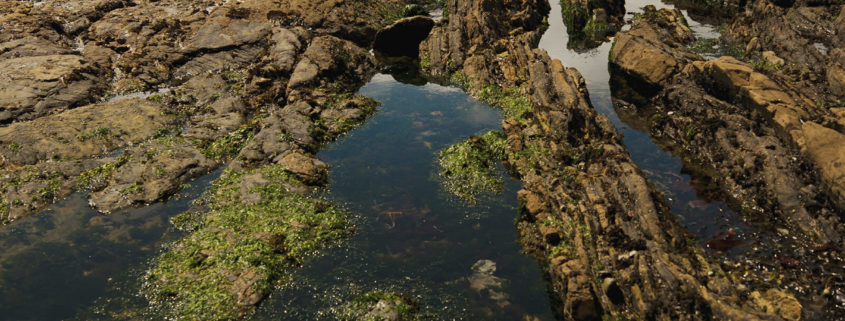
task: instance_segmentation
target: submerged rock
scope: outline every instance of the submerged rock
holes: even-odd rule
[[[394,292],[372,291],[359,296],[349,303],[339,308],[338,319],[345,321],[362,321],[366,320],[381,321],[411,321],[420,319],[418,314],[419,308],[419,304],[410,298],[399,293]]]

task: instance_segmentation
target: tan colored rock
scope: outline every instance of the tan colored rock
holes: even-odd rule
[[[749,296],[752,307],[759,311],[782,318],[786,320],[795,321],[802,320],[802,306],[795,297],[783,291],[776,289],[770,289],[765,292],[755,291]]]
[[[770,112],[774,121],[778,124],[785,133],[789,133],[796,142],[800,143],[800,138],[796,131],[800,129],[802,120],[810,118],[810,114],[804,109],[800,107],[794,99],[779,86],[764,74],[755,72],[751,66],[739,61],[732,57],[727,56],[704,62],[700,61],[694,62],[693,66],[707,77],[711,83],[711,91],[723,91],[719,95],[744,104],[748,107],[764,109]]]
[[[679,62],[673,57],[662,50],[657,49],[650,45],[641,38],[637,38],[627,33],[621,33],[617,35],[613,48],[610,53],[610,60],[620,67],[623,70],[633,75],[637,75],[647,82],[653,85],[668,81],[669,77],[676,73],[680,67]]]
[[[690,29],[683,23],[684,19],[680,11],[665,9],[657,10],[652,6],[646,6],[642,18],[635,20],[630,31],[617,33],[610,54],[610,62],[629,74],[638,78],[653,86],[662,86],[668,82],[672,76],[681,70],[686,60],[692,60],[698,57],[679,49],[683,44],[691,42],[694,38]]]
[[[375,60],[366,50],[349,41],[330,36],[315,37],[303,54],[301,59],[296,65],[288,83],[288,101],[295,101],[305,98],[301,91],[305,89],[330,86],[339,87],[349,86],[354,87],[374,72]]]
[[[773,64],[777,66],[782,66],[786,63],[785,62],[782,58],[778,57],[773,51],[765,51],[762,53],[762,57],[768,62]]]
[[[0,123],[18,120],[27,120],[64,110],[88,99],[92,96],[96,82],[90,74],[92,70],[81,56],[73,55],[50,55],[42,56],[13,58],[0,61]]]
[[[831,196],[837,200],[840,206],[845,207],[845,135],[836,131],[812,122],[806,122],[802,128],[805,141],[804,150],[811,158],[818,169],[823,182],[829,185],[832,194]]]
[[[832,93],[842,96],[845,96],[845,67],[837,62],[831,62],[828,66],[826,75],[828,84]]]
[[[295,175],[304,183],[311,185],[319,185],[323,183],[327,180],[327,171],[328,165],[313,156],[306,155],[300,152],[292,152],[283,157],[279,164]]]
[[[0,154],[5,165],[13,164],[17,165],[34,164],[41,161],[55,159],[83,158],[102,154],[134,142],[142,141],[154,135],[158,129],[166,126],[172,120],[162,114],[162,105],[140,98],[131,98],[76,108],[63,113],[45,117],[30,121],[16,123],[0,129],[0,141],[4,142],[0,150]]]

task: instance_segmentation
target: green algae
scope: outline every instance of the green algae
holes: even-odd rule
[[[290,279],[290,269],[298,266],[320,249],[339,242],[351,233],[348,215],[345,211],[322,200],[290,192],[289,187],[300,184],[282,167],[275,165],[243,172],[228,170],[213,184],[202,203],[208,210],[203,213],[187,212],[173,218],[174,225],[194,229],[189,235],[166,246],[166,251],[146,274],[145,292],[152,305],[163,309],[164,313],[177,320],[232,320],[251,312],[257,302],[270,293],[276,285]]]
[[[398,320],[410,321],[422,319],[418,316],[419,308],[419,304],[408,297],[395,292],[371,291],[357,297],[352,301],[339,309],[338,319],[342,321],[376,321],[389,320],[385,317],[392,314],[398,316]],[[378,302],[383,302],[384,306],[381,310],[377,308]]]
[[[450,193],[468,202],[473,203],[477,202],[477,196],[483,193],[496,193],[501,191],[503,187],[503,178],[495,166],[502,161],[505,151],[505,135],[500,131],[490,131],[479,137],[471,137],[465,141],[454,144],[441,151],[438,160],[441,170],[440,174],[445,189]]]

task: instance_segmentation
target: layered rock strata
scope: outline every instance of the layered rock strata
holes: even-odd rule
[[[473,95],[502,108],[508,118],[502,124],[507,137],[506,164],[525,184],[519,194],[522,210],[517,224],[526,248],[541,257],[551,282],[551,292],[560,318],[583,320],[610,318],[651,319],[721,319],[744,320],[801,318],[801,306],[793,296],[770,285],[761,286],[753,301],[734,286],[735,278],[724,273],[719,264],[711,264],[698,243],[678,224],[662,197],[647,181],[644,174],[632,161],[612,124],[591,106],[584,80],[576,70],[565,68],[560,61],[550,59],[546,52],[535,49],[542,25],[538,15],[548,11],[547,3],[526,0],[485,0],[472,2],[448,1],[450,18],[439,23],[421,46],[421,57],[431,60],[426,71],[462,85]],[[778,304],[779,310],[766,309],[766,305]],[[485,23],[497,19],[505,22],[497,24]]]

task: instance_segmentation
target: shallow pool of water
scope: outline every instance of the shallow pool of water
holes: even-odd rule
[[[193,199],[199,196],[220,172],[215,172],[197,180],[170,201],[158,203],[146,207],[129,209],[106,215],[94,211],[89,205],[84,192],[77,192],[39,213],[0,228],[0,316],[1,320],[61,320],[90,313],[90,308],[98,300],[131,290],[121,288],[128,285],[137,289],[138,280],[146,269],[147,262],[159,252],[161,243],[179,235],[172,230],[168,221],[171,216],[186,210]]]
[[[478,206],[468,205],[446,193],[441,185],[436,160],[439,151],[470,136],[501,128],[499,112],[475,100],[456,88],[430,84],[419,86],[399,83],[389,75],[379,74],[358,93],[382,102],[379,112],[364,125],[317,155],[330,165],[330,181],[326,196],[359,214],[356,234],[342,247],[328,251],[299,270],[292,288],[277,292],[262,306],[256,320],[334,320],[333,309],[363,293],[373,290],[396,291],[418,300],[423,314],[435,320],[521,320],[528,315],[533,320],[551,320],[552,316],[545,282],[535,259],[522,254],[513,222],[517,211],[516,193],[520,184],[508,179],[501,194],[483,196]],[[491,298],[489,291],[472,290],[467,280],[471,273],[471,267],[480,260],[492,260],[496,265],[494,276],[504,281],[502,291],[508,298]]]

